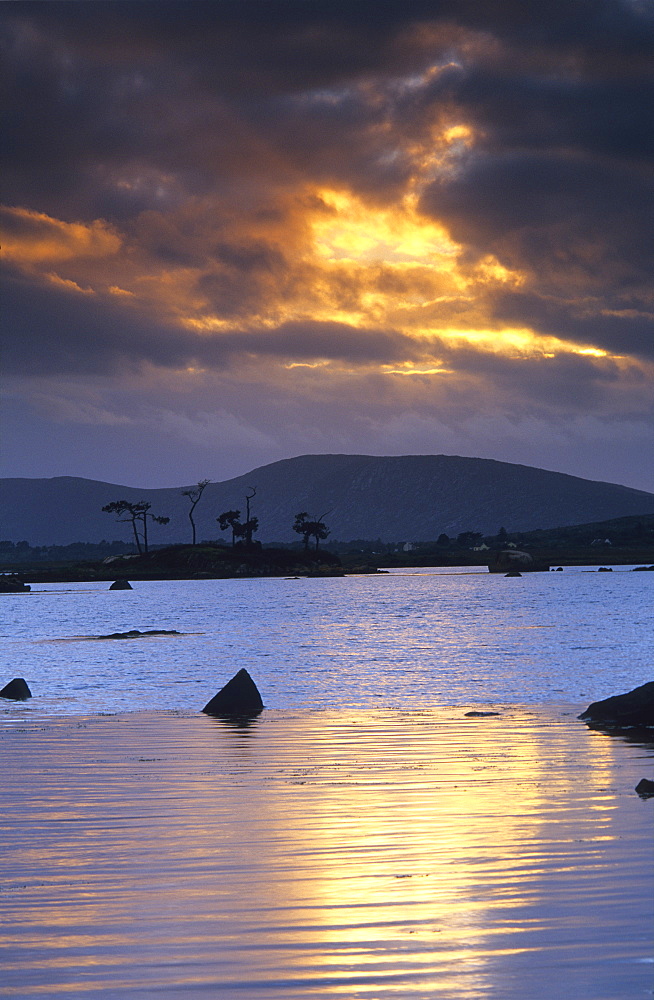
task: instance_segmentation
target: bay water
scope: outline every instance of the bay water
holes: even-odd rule
[[[481,571],[422,570],[340,578],[257,579],[135,582],[133,591],[110,591],[107,584],[34,585],[31,594],[0,595],[1,677],[24,676],[35,697],[21,709],[5,704],[0,711],[57,714],[178,709],[198,710],[241,666],[249,669],[268,708],[406,707],[490,703],[537,704],[597,700],[651,679],[654,626],[654,574],[617,568],[610,573],[575,569],[510,578]],[[173,630],[182,634],[126,640],[99,640],[98,636],[130,631]]]
[[[2,682],[23,675],[34,695],[27,703],[0,702],[2,873],[0,877],[0,996],[172,1000],[184,997],[377,1000],[551,1000],[624,1000],[654,995],[653,799],[641,799],[633,790],[640,777],[652,777],[653,744],[640,734],[610,735],[587,728],[576,716],[590,702],[652,679],[654,575],[616,567],[612,574],[580,569],[507,578],[482,572],[426,570],[330,579],[249,579],[134,583],[133,591],[109,591],[107,584],[35,585],[29,595],[1,595]],[[243,665],[261,689],[266,709],[246,726],[208,718],[201,707]],[[98,638],[132,630],[178,632],[130,639]]]

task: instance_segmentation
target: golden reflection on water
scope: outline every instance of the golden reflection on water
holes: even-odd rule
[[[6,913],[0,995],[13,997],[98,995],[120,998],[186,996],[214,990],[223,998],[364,998],[573,997],[577,1000],[618,1000],[642,995],[647,972],[644,930],[651,919],[650,804],[632,793],[650,751],[587,730],[570,712],[507,710],[498,718],[466,719],[463,708],[420,712],[265,713],[247,729],[199,716],[138,715],[6,726],[0,733],[6,770],[2,904]]]

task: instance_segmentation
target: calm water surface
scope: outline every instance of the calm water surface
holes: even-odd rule
[[[46,587],[2,600],[3,675],[27,677],[35,698],[0,709],[2,875],[0,879],[0,997],[128,1000],[216,997],[227,1000],[627,1000],[653,996],[652,800],[641,800],[633,790],[640,777],[652,777],[653,744],[593,732],[575,718],[586,702],[651,679],[654,574],[567,572],[508,579],[487,574],[404,574],[340,580],[254,580],[135,584],[134,592],[109,592],[104,585]],[[247,666],[261,688],[268,709],[248,727],[229,725],[197,711],[239,666]],[[89,637],[133,629],[176,629],[184,635],[112,642]],[[496,709],[498,716],[467,718],[465,706]]]
[[[36,698],[21,710],[64,714],[142,709],[198,709],[243,665],[260,687],[267,708],[396,707],[490,702],[531,703],[595,700],[650,680],[654,614],[654,574],[619,569],[603,574],[570,570],[512,578],[486,573],[409,572],[339,579],[258,579],[134,583],[134,591],[109,591],[107,584],[39,586],[27,595],[0,595],[1,677],[25,676]],[[185,635],[101,642],[90,637],[132,630],[174,629]]]

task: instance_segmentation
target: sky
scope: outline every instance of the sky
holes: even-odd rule
[[[495,458],[654,491],[654,5],[648,0],[554,0],[534,5],[515,0],[215,0],[211,2],[9,2],[0,5],[6,123],[2,159],[2,476],[78,476],[149,488],[231,478],[273,461],[307,453],[442,454]]]

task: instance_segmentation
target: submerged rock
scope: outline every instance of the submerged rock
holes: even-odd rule
[[[0,690],[0,697],[11,700],[20,701],[24,701],[30,699],[32,695],[28,685],[23,678],[14,678]]]
[[[481,711],[473,710],[465,713],[465,717],[476,718],[488,717],[495,716],[499,716],[501,713],[493,711]]]
[[[578,718],[584,721],[593,722],[614,727],[654,727],[654,682],[648,682],[626,693],[608,698],[591,704]]]
[[[175,630],[149,630],[145,631],[133,630],[125,632],[119,632],[103,635],[90,637],[97,640],[130,639],[154,636],[175,635],[183,634]]]
[[[119,579],[112,583],[109,589],[112,590],[131,590],[133,589],[129,581],[123,579]]]
[[[643,778],[639,782],[635,789],[635,790],[641,797],[645,798],[654,796],[654,781]]]
[[[261,696],[255,683],[246,669],[242,668],[202,709],[205,714],[216,716],[251,716],[258,715],[264,708]]]
[[[521,577],[522,575],[518,570],[514,569],[509,571],[509,572],[505,574],[505,577]]]

